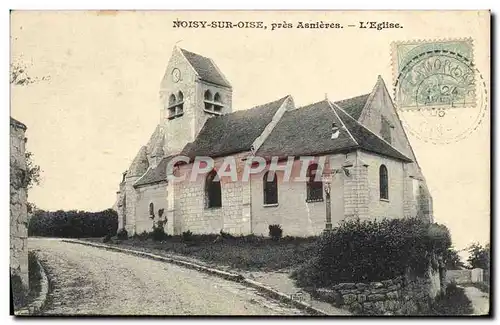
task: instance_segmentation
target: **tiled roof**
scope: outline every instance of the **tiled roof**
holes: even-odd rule
[[[220,85],[227,87],[232,87],[229,83],[219,70],[211,59],[192,52],[190,52],[184,49],[180,49],[185,57],[191,65],[195,70],[201,79],[215,84]]]
[[[135,188],[140,186],[153,184],[165,181],[167,181],[167,166],[169,161],[176,156],[172,155],[173,156],[168,156],[163,158],[158,164],[155,168],[149,168],[146,172],[134,185]]]
[[[271,121],[276,112],[282,105],[288,96],[278,100],[249,109],[245,110],[241,110],[224,115],[211,117],[205,123],[195,140],[184,148],[181,154],[190,157],[200,156],[219,157],[250,150],[251,147],[256,138],[261,135],[265,128]]]
[[[281,157],[292,156],[315,155],[330,153],[348,152],[357,149],[365,150],[405,161],[412,161],[405,156],[336,106],[325,100],[286,112],[256,154],[264,157],[277,156]],[[340,127],[338,139],[331,139],[332,131],[332,123],[336,123]]]
[[[331,139],[332,129],[332,123],[342,126],[341,122],[327,101],[323,101],[312,104],[286,112],[257,152],[257,155],[266,157],[271,156],[294,156],[320,154],[333,151],[343,150],[357,146],[355,142],[345,129],[340,129],[340,133],[338,138],[334,140]]]
[[[139,151],[133,161],[127,173],[127,177],[134,177],[143,175],[149,167],[149,163],[147,157],[147,152],[146,154],[147,147],[143,146]]]
[[[412,162],[413,161],[384,140],[368,129],[341,109],[332,104],[332,105],[358,144],[360,149],[367,151],[376,153],[408,162]]]
[[[10,124],[14,126],[22,129],[25,130],[27,129],[26,125],[19,121],[14,118],[10,117]]]
[[[350,98],[335,102],[338,106],[339,106],[351,116],[355,119],[358,120],[360,116],[368,98],[371,94],[366,94],[362,95]]]

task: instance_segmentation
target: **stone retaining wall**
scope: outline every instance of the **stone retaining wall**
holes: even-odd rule
[[[434,281],[432,274],[428,277],[416,277],[402,276],[391,279],[378,282],[358,283],[340,283],[330,288],[323,288],[314,290],[312,294],[319,299],[333,304],[334,306],[346,309],[356,314],[374,314],[405,315],[414,314],[420,311],[425,310],[429,307],[429,303],[436,293]]]

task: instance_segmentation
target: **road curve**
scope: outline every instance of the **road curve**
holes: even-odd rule
[[[29,250],[36,250],[47,272],[51,286],[46,306],[43,310],[43,315],[257,315],[301,315],[300,311],[260,295],[257,291],[237,283],[171,264],[130,255],[96,248],[68,243],[52,239],[29,238]]]

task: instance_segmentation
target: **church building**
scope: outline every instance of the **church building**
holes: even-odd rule
[[[202,234],[226,232],[238,235],[252,234],[268,236],[270,225],[281,225],[284,236],[307,236],[316,235],[345,219],[358,218],[362,220],[371,219],[416,217],[433,221],[432,200],[426,182],[385,84],[379,75],[371,92],[351,98],[337,101],[323,100],[301,107],[295,106],[292,96],[288,95],[249,109],[234,110],[232,106],[232,86],[226,77],[211,59],[175,46],[160,86],[160,119],[147,144],[141,147],[121,181],[115,205],[119,218],[119,229],[125,228],[130,235],[151,231],[154,224],[161,220],[167,233],[178,235],[185,231]],[[237,175],[242,175],[246,163],[254,157],[261,157],[267,162],[261,171],[251,174],[249,179],[221,177],[217,173],[229,156],[234,159]],[[214,168],[196,180],[170,181],[169,173],[181,174],[191,172],[197,157],[211,157],[214,161]],[[303,181],[287,181],[286,170],[274,170],[270,167],[273,159],[291,168],[293,174],[303,167],[304,157],[308,157]],[[171,170],[166,166],[178,156],[188,157],[186,161],[178,164]]]

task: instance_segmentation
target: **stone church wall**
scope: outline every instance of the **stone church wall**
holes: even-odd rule
[[[10,223],[10,271],[11,275],[19,275],[23,284],[27,289],[29,285],[28,276],[28,258],[27,225],[28,221],[27,212],[27,194],[25,184],[26,171],[25,144],[25,136],[26,126],[19,122],[11,119],[10,126]]]
[[[206,208],[205,201],[205,177],[202,175],[198,177],[197,181],[193,182],[189,181],[189,171],[192,167],[192,164],[182,167],[180,173],[188,175],[186,180],[180,183],[176,184],[174,191],[176,204],[173,212],[178,232],[189,231],[201,234],[218,233],[222,230],[237,235],[250,233],[250,183],[241,181],[241,159],[245,154],[235,155],[236,162],[240,163],[238,170],[239,175],[238,180],[234,182],[228,177],[222,177],[221,182],[222,208]],[[215,165],[217,169],[220,165],[222,159],[215,159]]]
[[[314,202],[306,202],[307,194],[307,189],[306,182],[302,181],[299,182],[295,181],[283,182],[284,172],[277,171],[278,183],[278,205],[264,205],[263,182],[263,178],[267,168],[263,172],[256,174],[251,178],[252,203],[252,233],[259,235],[269,235],[269,224],[278,224],[282,226],[284,236],[307,236],[318,235],[325,229],[326,221],[326,201]],[[344,177],[337,173],[333,179],[331,186],[331,213],[333,226],[344,218]],[[301,166],[300,160],[295,160],[293,168],[291,178],[299,175]],[[345,160],[345,155],[334,155],[334,160],[338,162],[336,168],[340,167],[341,161]]]
[[[404,193],[404,183],[405,177],[403,165],[403,162],[360,151],[359,158],[368,165],[367,170],[369,203],[369,215],[373,218],[401,218],[405,216],[404,209],[404,202],[405,198]],[[388,201],[380,199],[379,177],[379,169],[382,164],[386,166],[388,171],[389,193],[389,199]]]
[[[140,187],[136,189],[137,194],[136,217],[136,233],[140,234],[145,231],[147,232],[151,232],[153,228],[153,222],[157,222],[159,220],[165,220],[167,217],[167,222],[164,227],[166,233],[172,235],[173,233],[173,220],[168,220],[167,213],[168,209],[167,200],[167,183],[161,183],[148,186]],[[153,203],[154,218],[151,218],[150,211],[150,203]],[[160,217],[161,212],[162,216]]]

